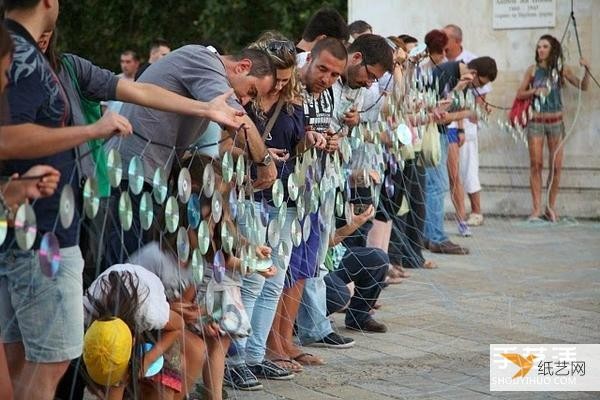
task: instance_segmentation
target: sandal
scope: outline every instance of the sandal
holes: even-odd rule
[[[270,361],[272,362],[281,368],[282,368],[294,373],[298,373],[303,372],[303,365],[291,358],[287,359],[282,358],[280,359],[271,359]]]
[[[304,366],[326,365],[324,364],[326,364],[325,360],[320,357],[314,355],[309,353],[302,353],[294,357],[290,357],[293,358],[291,359],[299,363]]]

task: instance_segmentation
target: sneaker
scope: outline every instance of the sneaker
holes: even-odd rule
[[[483,214],[471,213],[467,221],[466,220],[467,225],[472,226],[479,226],[483,224],[484,220]]]
[[[274,380],[290,380],[294,378],[294,374],[288,370],[280,367],[276,364],[269,360],[264,359],[261,364],[252,365],[248,365],[248,367],[255,376],[259,378]]]
[[[335,332],[333,332],[328,335],[322,339],[311,344],[309,346],[318,347],[334,348],[341,349],[350,348],[354,346],[355,342],[353,338],[345,337],[341,336]]]
[[[230,367],[225,366],[224,383],[234,389],[248,391],[254,391],[263,389],[263,385],[259,382],[257,378],[247,366],[244,364],[240,366]]]
[[[378,322],[373,319],[369,319],[363,324],[359,326],[357,325],[346,325],[346,329],[364,332],[383,333],[387,332],[387,327],[385,324]]]
[[[460,236],[465,237],[471,237],[472,235],[472,233],[467,223],[463,221],[460,221],[458,225],[458,232]]]

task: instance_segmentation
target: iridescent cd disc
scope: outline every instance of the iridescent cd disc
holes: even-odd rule
[[[153,221],[154,215],[152,196],[148,192],[144,192],[141,197],[139,207],[139,212],[140,224],[143,230],[148,230],[151,226]]]
[[[187,204],[187,216],[189,227],[192,229],[196,229],[200,223],[201,218],[200,201],[198,194],[192,193],[189,200]]]
[[[335,206],[335,212],[338,217],[342,217],[344,212],[344,202],[343,195],[341,191],[338,191],[336,195]]]
[[[350,225],[352,224],[353,216],[353,209],[352,205],[348,202],[346,202],[345,207],[345,214],[346,222],[349,226]]]
[[[169,233],[173,233],[177,230],[179,221],[179,207],[176,198],[171,195],[167,200],[165,207],[165,222],[166,228]]]
[[[61,225],[66,229],[70,227],[73,221],[75,210],[75,202],[74,193],[71,185],[65,185],[61,193],[59,204],[59,213]]]
[[[165,170],[161,167],[156,169],[153,178],[153,197],[157,204],[163,204],[167,197],[168,190],[167,187],[167,175]]]
[[[177,243],[176,241],[177,248],[177,252],[178,260],[182,263],[187,262],[189,258],[190,248],[188,233],[187,229],[184,227],[179,227],[177,234]]]
[[[260,219],[263,226],[264,227],[268,226],[269,218],[269,208],[268,201],[264,198],[263,198],[260,203]]]
[[[188,169],[184,167],[180,171],[177,182],[178,192],[178,197],[180,201],[184,204],[188,202],[191,195],[192,187],[191,181],[191,177],[190,173]]]
[[[29,250],[33,245],[35,241],[37,233],[37,225],[35,212],[30,204],[23,203],[18,209],[15,216],[14,225],[15,235],[17,243],[20,249],[25,250]]]
[[[399,141],[404,145],[408,145],[412,143],[412,134],[410,130],[406,124],[400,123],[402,124],[399,124],[396,130],[396,134],[398,138]]]
[[[287,203],[283,202],[279,210],[276,218],[278,222],[280,227],[283,227],[285,223],[287,216]]]
[[[224,253],[219,249],[215,254],[212,266],[213,277],[217,283],[221,283],[225,275],[225,260]]]
[[[227,223],[222,223],[221,226],[221,242],[224,253],[231,254],[232,250],[233,250],[234,240],[233,236],[229,230]]]
[[[304,241],[307,242],[309,238],[311,231],[312,224],[310,216],[307,216],[304,221],[303,226],[302,232],[303,238]]]
[[[98,194],[98,187],[96,179],[93,177],[88,177],[85,183],[83,192],[84,202],[84,210],[87,217],[91,219],[95,218],[97,214],[99,207],[100,200]]]
[[[207,198],[211,198],[214,192],[215,188],[215,174],[212,165],[208,164],[205,168],[203,172],[203,193]]]
[[[280,239],[280,226],[277,218],[276,218],[271,221],[270,222],[268,226],[267,233],[268,242],[271,248],[275,248],[279,243]]]
[[[239,187],[243,184],[245,175],[245,164],[244,157],[240,155],[237,160],[236,163],[236,183]]]
[[[273,203],[275,207],[279,208],[283,202],[284,194],[284,189],[282,181],[278,178],[274,183],[272,189],[272,193]]]
[[[290,200],[294,201],[298,198],[299,192],[299,188],[296,179],[296,175],[293,173],[289,175],[288,180],[288,184],[287,182],[289,195]]]
[[[0,205],[0,244],[1,246],[4,242],[7,234],[8,224],[7,218],[6,211],[2,205]]]
[[[302,228],[298,219],[294,219],[292,222],[291,229],[291,237],[293,245],[296,247],[300,246],[302,242]]]
[[[386,175],[384,182],[385,188],[387,195],[390,199],[393,198],[395,189],[394,184],[390,175],[388,175],[387,177]]]
[[[204,260],[202,255],[198,248],[193,250],[192,255],[191,265],[192,271],[192,275],[194,282],[198,284],[202,282],[204,275]]]
[[[226,151],[223,155],[221,164],[222,172],[222,178],[225,183],[229,183],[231,180],[233,176],[234,168],[234,164],[233,159],[231,153],[227,152]]]
[[[223,209],[223,200],[220,192],[216,191],[213,195],[211,202],[212,217],[215,223],[217,223],[221,220]]]
[[[305,215],[305,206],[304,197],[303,195],[299,195],[296,201],[296,209],[299,221],[303,219]]]
[[[109,152],[107,156],[107,169],[109,182],[112,187],[115,188],[119,187],[122,179],[123,172],[121,156],[117,150],[113,148]]]
[[[133,217],[133,215],[131,199],[128,192],[122,192],[120,196],[118,207],[118,214],[121,225],[123,230],[127,231],[131,228]]]
[[[233,186],[230,190],[229,195],[229,202],[228,200],[229,209],[231,216],[232,219],[236,219],[238,214],[238,195],[236,190]]]
[[[58,271],[61,259],[59,242],[56,236],[51,232],[47,232],[42,238],[38,254],[41,270],[44,275],[50,278],[54,278]]]
[[[210,243],[210,236],[208,224],[205,220],[202,220],[199,225],[198,230],[198,248],[201,255],[205,255],[209,249]]]
[[[259,272],[264,272],[268,270],[274,265],[272,260],[270,257],[262,259],[257,259],[254,267],[254,271]]]
[[[144,169],[142,161],[139,156],[134,156],[129,163],[128,172],[129,187],[132,193],[136,195],[141,193],[144,183]]]

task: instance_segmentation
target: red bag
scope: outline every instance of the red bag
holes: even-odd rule
[[[528,121],[528,111],[532,101],[532,98],[522,99],[515,98],[510,111],[508,115],[509,122],[514,128],[517,124],[523,127],[527,126]]]

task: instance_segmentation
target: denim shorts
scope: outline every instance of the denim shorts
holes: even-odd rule
[[[78,357],[82,354],[83,336],[82,272],[84,263],[81,252],[78,246],[60,249],[61,262],[55,278],[49,278],[41,272],[37,251],[8,250],[0,255],[0,332],[5,343],[23,342],[26,359],[31,362],[44,363],[67,361]]]
[[[561,119],[561,121],[552,122],[552,123],[530,121],[527,126],[527,134],[530,136],[543,136],[545,135],[553,137],[557,137],[562,138],[565,133],[565,128],[564,123]]]

